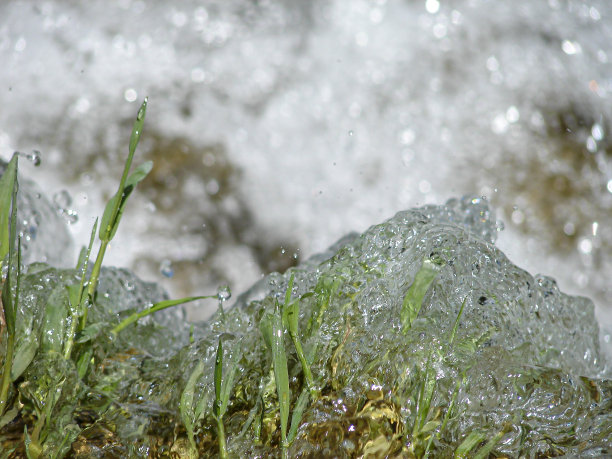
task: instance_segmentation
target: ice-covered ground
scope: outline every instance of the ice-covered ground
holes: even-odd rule
[[[4,1],[0,7],[0,157],[8,159],[13,151],[41,151],[42,164],[37,169],[22,162],[23,172],[41,184],[50,196],[67,188],[73,202],[58,194],[57,204],[81,216],[71,227],[79,244],[86,243],[91,225],[117,184],[133,118],[144,95],[149,97],[148,115],[139,158],[154,158],[157,166],[129,206],[128,215],[107,257],[110,263],[132,267],[143,277],[164,282],[175,294],[208,293],[224,282],[239,292],[266,271],[283,268],[325,248],[349,230],[360,231],[402,209],[469,193],[488,197],[506,225],[498,244],[514,262],[530,271],[555,276],[562,290],[594,298],[600,320],[612,329],[612,292],[608,280],[612,272],[612,103],[612,4],[606,1],[384,1],[160,1],[125,0],[80,2],[58,1]]]

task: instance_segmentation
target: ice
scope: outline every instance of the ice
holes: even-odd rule
[[[296,277],[292,298],[299,298],[299,327],[306,354],[312,356],[311,367],[323,395],[307,406],[289,456],[326,456],[363,455],[376,446],[382,456],[398,453],[423,455],[430,437],[426,425],[436,429],[430,452],[434,457],[449,457],[470,433],[482,435],[477,444],[499,435],[493,450],[500,455],[534,457],[555,451],[555,455],[596,457],[608,454],[612,447],[610,438],[612,383],[612,363],[599,352],[599,332],[591,300],[562,294],[553,278],[531,274],[515,265],[493,244],[497,226],[494,213],[482,198],[450,199],[444,207],[431,205],[401,212],[389,220],[340,241],[327,256],[319,256],[290,271]],[[214,367],[216,336],[232,335],[226,347],[241,354],[237,384],[240,394],[253,394],[236,401],[226,426],[231,454],[243,457],[269,454],[279,442],[273,433],[278,427],[278,420],[264,420],[258,446],[255,438],[258,421],[239,436],[250,410],[260,420],[259,392],[271,383],[269,355],[259,332],[261,318],[274,310],[274,300],[283,301],[291,273],[269,275],[237,300],[235,307],[212,318],[209,335],[179,358],[170,359],[171,369],[191,367],[204,358],[205,369]],[[402,321],[402,308],[424,260],[436,266],[437,275],[426,289],[419,312],[408,329]],[[292,410],[304,377],[288,335],[285,340],[292,382]],[[213,373],[203,372],[200,398],[213,399]],[[200,454],[216,454],[216,443],[201,445]],[[442,430],[440,426],[453,397],[455,409]],[[422,396],[423,387],[433,387],[429,404],[425,405]],[[164,389],[156,397],[165,399]]]
[[[33,262],[45,262],[57,267],[65,267],[73,264],[71,257],[73,253],[73,243],[71,235],[58,209],[49,202],[46,194],[32,181],[20,176],[18,179],[19,189],[17,203],[18,208],[17,221],[17,229],[21,238],[22,259],[24,264],[29,264]],[[4,171],[7,164],[0,159],[0,176]]]
[[[500,224],[486,198],[472,196],[403,211],[364,232],[346,235],[326,251],[283,273],[270,273],[238,298],[231,308],[222,304],[232,297],[228,286],[218,288],[218,310],[208,322],[189,325],[181,308],[167,309],[141,319],[115,334],[109,330],[128,315],[168,298],[161,286],[140,279],[128,269],[102,268],[95,300],[88,313],[88,327],[75,337],[78,344],[92,339],[92,358],[84,378],[78,377],[77,362],[61,357],[72,321],[67,287],[81,281],[78,271],[34,263],[23,274],[17,321],[17,336],[13,379],[22,378],[17,386],[24,410],[43,409],[52,386],[57,397],[45,447],[55,454],[96,455],[109,445],[121,456],[150,457],[168,449],[202,457],[219,454],[218,438],[212,409],[215,398],[216,361],[222,362],[222,380],[235,364],[237,369],[230,389],[228,410],[223,419],[229,452],[236,457],[277,456],[280,447],[278,405],[270,353],[262,334],[262,322],[277,313],[277,323],[288,327],[290,307],[296,315],[298,336],[314,379],[311,391],[306,390],[304,371],[291,335],[278,330],[287,358],[292,416],[296,416],[299,393],[307,394],[288,456],[402,455],[450,457],[470,435],[477,439],[474,448],[482,453],[491,438],[491,453],[513,457],[563,456],[602,457],[611,451],[612,360],[600,350],[599,330],[590,299],[563,294],[552,277],[531,274],[512,263],[495,244]],[[195,420],[196,452],[181,427],[196,405],[202,414]],[[192,402],[185,398],[186,385],[193,377]],[[605,331],[602,344],[611,340]]]

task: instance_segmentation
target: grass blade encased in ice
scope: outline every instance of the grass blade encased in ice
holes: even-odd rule
[[[440,268],[432,260],[427,258],[423,262],[421,267],[416,274],[412,284],[405,295],[401,310],[400,316],[403,332],[407,333],[418,314],[422,306],[423,300],[426,294],[438,273]]]
[[[275,308],[274,313],[265,313],[260,322],[260,329],[266,344],[272,353],[272,361],[274,372],[279,405],[281,428],[281,438],[285,456],[288,445],[287,436],[287,428],[291,395],[289,387],[289,381],[286,352],[284,342],[284,331],[282,321],[282,314],[278,301],[275,301]]]
[[[17,216],[17,202],[18,182],[17,178],[18,166],[18,157],[15,153],[0,181],[0,190],[3,207],[0,213],[2,227],[0,235],[2,246],[2,259],[0,259],[0,266],[2,266],[2,260],[8,255],[8,267],[1,294],[2,305],[7,332],[6,351],[3,366],[3,372],[0,381],[0,416],[6,411],[8,400],[9,386],[12,379],[15,344],[15,336],[17,309],[19,300],[19,295],[21,271],[21,244],[17,232],[16,222]]]

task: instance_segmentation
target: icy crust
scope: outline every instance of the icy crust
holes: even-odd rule
[[[296,280],[292,298],[299,298],[300,335],[321,395],[306,407],[289,455],[306,457],[403,454],[421,456],[428,446],[435,457],[450,456],[470,434],[481,437],[477,444],[498,437],[493,450],[514,457],[570,456],[595,457],[612,452],[612,384],[600,359],[598,329],[591,301],[561,294],[552,278],[533,276],[514,265],[493,244],[497,227],[494,216],[483,199],[465,199],[403,212],[357,236],[344,241],[330,259],[292,270]],[[212,425],[213,374],[215,351],[219,337],[226,341],[226,361],[239,352],[239,370],[226,419],[228,446],[237,457],[251,457],[279,451],[279,418],[269,353],[260,333],[260,321],[265,313],[273,313],[275,301],[283,302],[290,273],[270,275],[239,299],[235,307],[209,322],[210,335],[169,361],[171,378],[159,388],[182,386],[199,360],[209,369],[198,381],[199,399],[207,399],[204,434],[199,441],[200,454],[215,454],[217,446]],[[424,260],[433,260],[440,270],[424,297],[420,311],[409,329],[401,326],[401,306]],[[285,335],[293,409],[304,384],[302,369],[287,331]],[[464,307],[452,344],[450,335],[463,303]],[[432,390],[428,408],[423,399],[424,387]],[[155,397],[168,398],[163,388]],[[444,422],[452,399],[455,406]]]
[[[468,438],[476,439],[471,454],[493,439],[491,451],[513,457],[600,457],[612,452],[612,382],[599,351],[598,330],[590,300],[563,295],[552,279],[527,273],[514,265],[492,244],[499,226],[485,200],[468,198],[402,212],[359,235],[348,236],[333,247],[333,254],[315,257],[287,274],[271,274],[239,298],[233,307],[190,330],[178,315],[167,314],[136,323],[115,336],[108,330],[127,314],[166,296],[156,285],[142,282],[126,270],[104,269],[90,322],[99,326],[89,331],[93,345],[93,366],[83,380],[77,379],[73,362],[62,359],[53,349],[60,347],[70,323],[57,319],[65,288],[79,279],[73,270],[55,270],[45,265],[30,265],[24,284],[26,293],[18,322],[31,331],[17,334],[39,337],[33,352],[18,343],[17,355],[28,356],[18,388],[24,408],[44,403],[45,388],[64,380],[53,420],[54,432],[67,432],[69,442],[58,436],[55,451],[75,457],[157,457],[170,452],[189,457],[215,457],[219,451],[216,420],[213,415],[215,362],[220,339],[223,343],[223,378],[227,378],[234,361],[237,368],[223,422],[231,457],[280,457],[280,415],[270,349],[265,344],[261,329],[262,319],[278,313],[278,303],[283,304],[291,275],[296,276],[290,302],[299,301],[299,336],[314,379],[314,392],[307,392],[302,366],[285,326],[284,341],[288,365],[291,416],[296,428],[289,450],[290,457],[422,456],[451,457]],[[409,325],[401,317],[413,284],[425,268],[437,273],[424,292],[419,310]],[[194,425],[196,453],[187,439],[186,420]],[[303,392],[308,397],[301,417],[296,415],[298,398]]]

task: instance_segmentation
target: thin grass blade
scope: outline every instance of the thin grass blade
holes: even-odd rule
[[[100,240],[112,240],[116,234],[119,224],[124,212],[127,201],[132,192],[138,183],[144,179],[152,169],[153,165],[152,161],[147,161],[136,168],[134,172],[130,175],[126,181],[124,188],[120,190],[110,199],[105,208],[101,222],[100,231]]]
[[[289,414],[290,396],[289,382],[286,353],[284,343],[284,336],[282,324],[282,317],[278,303],[276,303],[275,314],[266,313],[263,317],[260,323],[260,328],[266,343],[271,350],[277,391],[279,402],[279,407],[281,422],[281,436],[284,447],[287,447],[287,427]]]
[[[179,410],[183,423],[187,432],[188,438],[193,448],[196,448],[194,437],[194,426],[198,419],[197,418],[193,405],[196,383],[203,373],[204,369],[204,364],[201,360],[196,366],[190,375],[190,376],[181,395]]]
[[[202,296],[188,297],[180,299],[162,301],[154,304],[148,308],[134,313],[123,320],[110,331],[114,334],[118,333],[128,326],[142,318],[159,311],[172,307],[203,299],[217,298],[217,295],[211,295],[207,296]]]
[[[415,276],[415,278],[404,299],[401,310],[400,316],[403,332],[406,333],[410,328],[413,322],[416,318],[422,306],[423,300],[430,286],[433,282],[439,271],[439,266],[429,259],[425,259],[420,269]]]
[[[229,403],[229,399],[233,386],[234,381],[238,368],[238,362],[241,356],[238,345],[233,347],[230,359],[226,376],[223,380],[221,388],[220,401],[221,402],[219,410],[220,416],[224,415],[227,409]]]
[[[486,439],[486,435],[483,433],[478,431],[474,431],[469,434],[457,448],[454,454],[454,459],[462,459],[467,458],[469,453],[483,441]]]
[[[16,207],[16,199],[14,199],[18,186],[17,181],[18,155],[15,153],[6,168],[3,174],[0,178],[0,267],[9,252],[11,216],[14,207]]]
[[[413,436],[423,431],[430,409],[431,403],[437,382],[435,369],[432,367],[431,356],[427,362],[425,374],[425,380],[423,381],[419,395],[417,413],[413,430]]]
[[[222,381],[223,359],[223,341],[221,337],[219,337],[217,350],[216,354],[214,374],[215,402],[213,408],[213,412],[214,416],[218,419],[220,418],[221,394]]]
[[[295,439],[297,435],[297,431],[301,423],[302,416],[305,409],[308,403],[309,393],[305,388],[301,393],[297,400],[292,413],[291,424],[287,438],[288,444],[291,444]]]
[[[467,296],[462,303],[456,319],[452,330],[451,331],[449,338],[449,344],[452,344],[454,340],[460,321],[465,305],[467,301]]]

